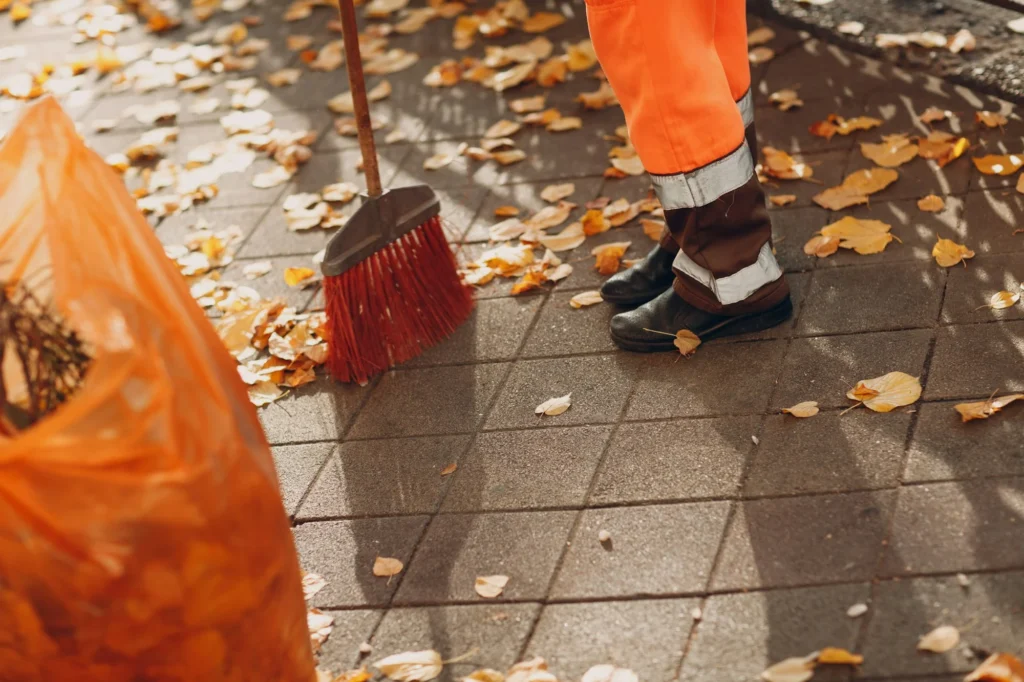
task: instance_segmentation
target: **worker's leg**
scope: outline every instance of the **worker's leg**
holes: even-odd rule
[[[744,123],[716,48],[716,3],[669,0],[587,0],[591,34],[600,62],[623,107],[631,138],[665,209],[667,226],[679,250],[673,258],[676,296],[659,297],[633,313],[618,315],[612,331],[622,345],[642,346],[647,342],[638,325],[669,324],[683,317],[700,327],[725,328],[716,319],[731,316],[746,317],[788,303],[788,290],[769,246],[770,228],[762,191],[753,172],[754,159],[744,139]]]
[[[748,53],[747,35],[746,9],[744,0],[715,0],[716,8],[715,41],[716,52],[725,72],[729,85],[731,95],[740,111],[746,131],[746,140],[756,161],[757,155],[756,135],[754,131],[754,109],[751,77]]]

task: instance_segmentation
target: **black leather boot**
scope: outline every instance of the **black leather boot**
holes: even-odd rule
[[[730,316],[718,315],[701,310],[687,303],[670,288],[659,296],[634,310],[615,315],[611,321],[611,335],[616,344],[626,350],[638,352],[653,352],[675,350],[674,339],[663,333],[674,334],[682,329],[688,329],[705,342],[713,338],[761,331],[776,326],[790,317],[792,313],[792,303],[788,295],[772,307],[766,310]]]
[[[675,256],[675,251],[670,251],[658,244],[642,260],[626,270],[612,276],[600,287],[603,300],[620,305],[638,305],[653,299],[671,286],[675,276],[672,270],[672,262]]]

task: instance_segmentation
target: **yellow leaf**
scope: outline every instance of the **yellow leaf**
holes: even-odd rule
[[[607,276],[613,274],[618,271],[621,259],[632,242],[617,242],[595,247],[592,251],[592,255],[596,256],[595,268],[598,270],[599,274]]]
[[[381,577],[390,577],[398,574],[403,570],[404,564],[399,560],[395,558],[377,556],[375,560],[372,571],[374,576]]]
[[[638,156],[628,158],[615,158],[611,159],[612,166],[617,170],[630,176],[641,176],[645,171],[643,165]]]
[[[291,85],[297,81],[301,75],[301,70],[296,68],[285,68],[274,72],[267,74],[266,78],[269,83],[276,87],[281,87]]]
[[[922,636],[917,646],[918,650],[936,653],[944,653],[955,648],[960,641],[960,633],[954,626],[941,626]]]
[[[275,384],[270,381],[261,381],[248,387],[248,393],[250,401],[253,405],[259,407],[273,402],[284,395],[283,391]]]
[[[562,117],[550,123],[545,128],[550,132],[560,132],[578,129],[582,128],[582,119],[578,117]]]
[[[890,168],[899,166],[915,158],[918,154],[918,146],[911,143],[908,137],[902,134],[883,136],[883,142],[879,144],[867,143],[861,143],[861,151],[864,156],[879,166]]]
[[[976,157],[972,159],[973,163],[981,173],[989,175],[1011,175],[1024,166],[1024,155],[989,155],[982,157]]]
[[[780,179],[806,179],[812,177],[814,171],[809,165],[797,161],[787,153],[769,146],[762,149],[765,159],[762,170],[769,176]]]
[[[530,228],[541,230],[556,226],[562,224],[569,216],[572,210],[576,206],[572,202],[564,201],[560,201],[555,206],[546,206],[524,222]]]
[[[820,230],[823,237],[837,237],[841,240],[838,245],[843,248],[853,249],[856,253],[863,255],[879,253],[895,238],[889,233],[891,226],[878,220],[860,219],[848,215]]]
[[[528,33],[541,33],[551,29],[565,22],[566,20],[565,16],[559,13],[545,12],[541,11],[534,14],[521,23],[521,29]]]
[[[520,130],[521,126],[518,122],[511,121],[503,119],[490,126],[483,136],[489,139],[497,139],[511,136]]]
[[[701,344],[701,339],[691,331],[687,329],[682,329],[676,332],[674,343],[682,356],[691,356]]]
[[[590,236],[604,232],[610,229],[611,225],[601,210],[597,209],[591,209],[586,212],[581,220],[584,234]]]
[[[599,291],[595,290],[578,293],[570,299],[570,306],[575,309],[578,309],[599,303],[603,301],[603,299]]]
[[[805,682],[813,677],[815,662],[812,657],[795,657],[783,660],[771,666],[762,672],[761,679],[765,682]]]
[[[817,658],[817,664],[824,664],[853,665],[860,665],[864,659],[863,655],[854,654],[842,648],[826,647],[819,651]]]
[[[999,411],[1004,407],[1017,400],[1024,399],[1024,394],[1016,393],[983,401],[957,404],[953,407],[961,416],[963,422],[966,422],[977,419],[986,419]]]
[[[505,682],[505,675],[498,671],[484,668],[486,669],[478,669],[467,676],[462,678],[460,682]]]
[[[758,65],[766,62],[774,58],[775,54],[773,49],[766,46],[758,46],[749,51],[748,58],[751,64]]]
[[[880,191],[898,179],[899,175],[894,169],[874,168],[857,171],[846,177],[841,185],[827,189],[812,198],[816,204],[831,210],[840,210],[854,205],[868,203],[868,195]]]
[[[509,102],[509,108],[514,112],[518,114],[523,114],[533,112],[538,112],[544,109],[545,103],[546,95],[538,95],[536,96],[516,99]]]
[[[751,47],[764,44],[775,38],[775,33],[773,29],[767,26],[762,26],[749,32],[747,38],[747,44]]]
[[[917,138],[919,157],[937,160],[940,167],[943,167],[963,154],[969,147],[969,142],[965,137],[958,138],[954,135],[941,131],[931,131],[926,138]]]
[[[652,241],[659,242],[664,232],[666,225],[663,221],[648,219],[641,219],[640,222],[645,235],[649,237]]]
[[[796,195],[786,194],[782,194],[778,195],[773,195],[769,196],[769,200],[773,205],[781,207],[795,202],[797,198]]]
[[[575,184],[570,182],[570,183],[548,185],[544,187],[540,194],[541,198],[549,202],[556,202],[569,196],[575,192]]]
[[[437,677],[441,672],[443,664],[440,654],[432,649],[423,651],[407,652],[390,656],[380,660],[372,665],[377,668],[388,678],[401,682],[427,682]]]
[[[535,412],[538,415],[556,416],[565,412],[571,405],[571,392],[567,395],[547,400],[536,407]]]
[[[451,87],[458,83],[462,77],[462,68],[459,63],[453,60],[446,60],[435,66],[431,70],[424,78],[422,82],[426,85],[432,87]]]
[[[573,249],[581,245],[585,241],[586,236],[581,222],[574,222],[566,227],[563,231],[556,235],[549,236],[545,235],[541,236],[539,241],[542,246],[555,252],[560,252]]]
[[[1021,194],[1024,194],[1024,172],[1019,177],[1016,186],[1016,191]]]
[[[925,124],[942,121],[946,119],[950,112],[933,106],[927,108],[923,113],[918,116],[918,119]]]
[[[313,277],[315,273],[311,268],[299,267],[289,267],[284,270],[284,280],[288,286],[295,286]]]
[[[920,210],[927,212],[937,212],[942,210],[945,206],[944,200],[940,197],[933,194],[930,194],[918,200],[917,205]]]
[[[788,408],[783,408],[781,412],[800,418],[806,418],[811,417],[819,413],[818,403],[815,401],[805,401]]]
[[[784,89],[772,93],[769,97],[769,101],[774,104],[782,111],[788,111],[789,109],[802,106],[804,103],[799,97],[798,93],[794,90],[790,89]]]
[[[557,84],[565,81],[568,70],[568,65],[565,57],[556,57],[546,61],[539,66],[536,76],[536,82],[543,87],[552,87]]]
[[[597,90],[592,92],[581,93],[576,97],[576,101],[582,103],[584,108],[592,110],[600,110],[610,106],[618,104],[618,100],[610,85],[606,82],[602,81]]]
[[[520,209],[514,206],[505,205],[507,206],[498,206],[494,211],[494,215],[497,217],[512,217],[516,216],[520,213]]]
[[[478,595],[484,598],[495,598],[501,595],[505,586],[510,578],[504,575],[492,575],[490,576],[478,576],[475,581],[474,589]]]
[[[994,653],[984,661],[981,665],[965,678],[964,682],[1024,682],[1024,662],[1011,654],[1003,653]],[[1021,25],[1020,32],[1024,33],[1024,16],[1019,21]]]
[[[456,471],[458,466],[457,463],[453,463],[446,466],[445,468],[441,470],[440,474],[442,477],[450,475]]]
[[[510,165],[521,161],[526,158],[526,153],[520,149],[513,149],[511,150],[495,152],[492,157],[502,165]]]
[[[1014,305],[1020,300],[1021,294],[1003,290],[996,293],[991,296],[989,305],[987,307],[994,309],[1005,309]]]
[[[16,23],[23,21],[31,16],[32,10],[27,4],[20,2],[16,2],[10,7],[9,14],[12,21]]]
[[[1000,127],[1008,123],[1008,119],[1003,115],[997,112],[977,111],[975,115],[976,121],[990,128]]]
[[[543,284],[549,280],[543,271],[533,270],[525,273],[519,281],[515,283],[510,292],[513,295],[518,295],[538,288]]]
[[[286,46],[289,51],[299,51],[307,49],[313,42],[313,37],[308,35],[288,35],[286,38]]]
[[[576,72],[585,70],[593,66],[597,63],[597,57],[591,40],[584,40],[579,43],[567,46],[567,65],[570,70]]]
[[[860,401],[871,410],[878,412],[889,412],[898,407],[912,404],[920,397],[922,388],[918,379],[902,372],[889,372],[879,377],[861,381],[846,394],[848,398]]]
[[[441,153],[437,153],[424,160],[423,167],[426,170],[438,170],[447,166],[453,162],[455,157],[451,154]]]
[[[932,254],[938,264],[943,267],[951,267],[963,261],[974,257],[975,253],[964,245],[956,243],[948,239],[940,238],[933,248]]]
[[[330,682],[367,682],[372,678],[372,674],[364,667],[359,669],[346,671],[330,680]]]

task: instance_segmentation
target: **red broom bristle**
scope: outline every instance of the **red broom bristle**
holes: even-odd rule
[[[415,357],[450,334],[469,316],[474,304],[473,290],[458,277],[456,261],[447,243],[439,217],[435,217],[340,275],[324,277],[327,319],[330,333],[328,369],[338,381],[364,384],[374,375]]]

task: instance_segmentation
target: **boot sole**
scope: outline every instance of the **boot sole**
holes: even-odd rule
[[[791,317],[793,309],[791,299],[787,298],[784,302],[769,310],[732,317],[722,321],[699,335],[702,342],[717,338],[757,332],[772,328],[784,322]],[[622,349],[637,352],[662,352],[676,349],[673,340],[665,336],[666,341],[644,342],[623,339],[611,333],[612,340]]]

